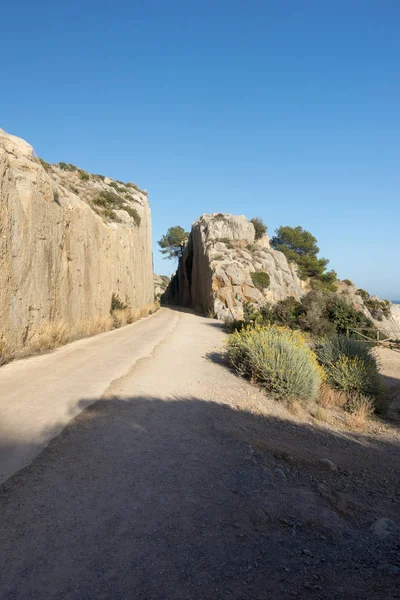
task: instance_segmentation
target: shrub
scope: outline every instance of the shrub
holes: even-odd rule
[[[58,165],[60,169],[68,171],[78,171],[79,169],[75,165],[71,164],[72,163],[67,164],[64,162],[59,162]]]
[[[117,294],[113,293],[112,295],[110,312],[112,312],[116,310],[123,310],[127,308],[127,305],[122,302]]]
[[[100,174],[95,174],[94,177],[100,179],[102,181],[106,180],[105,179],[105,176]]]
[[[348,286],[352,286],[354,285],[352,281],[349,279],[345,279],[344,278],[343,283]]]
[[[377,362],[371,351],[371,348],[365,343],[352,339],[348,339],[343,336],[337,335],[322,340],[316,347],[316,352],[318,359],[325,370],[328,382],[333,388],[342,390],[348,393],[356,393],[371,396],[378,396],[382,390],[378,371]]]
[[[357,311],[349,301],[336,295],[328,296],[327,303],[327,314],[329,319],[335,326],[336,333],[340,334],[344,334],[348,332],[353,336],[358,335],[352,330],[356,329],[365,334],[369,333],[368,329],[374,329],[374,326],[371,320],[359,311]]]
[[[297,301],[294,297],[289,297],[285,299],[277,302],[277,303],[273,308],[273,312],[271,316],[271,321],[283,325],[285,325],[293,329],[299,328],[299,317],[303,312],[303,308],[301,302]]]
[[[256,240],[262,238],[267,232],[267,227],[261,218],[255,217],[250,220],[250,221],[253,225],[255,229],[255,238]]]
[[[141,222],[141,218],[137,210],[136,209],[129,206],[124,205],[123,208],[133,219],[136,225],[139,226]]]
[[[110,220],[118,222],[119,220],[114,210],[116,208],[127,210],[125,206],[124,207],[125,200],[115,193],[111,191],[102,191],[100,195],[92,199],[92,203],[98,206],[103,208],[102,214],[106,218]]]
[[[119,219],[117,215],[114,210],[108,207],[106,207],[103,211],[102,213],[105,218],[111,221],[118,222],[119,222]]]
[[[42,166],[46,172],[52,171],[51,170],[51,165],[43,159],[39,158],[39,161]]]
[[[53,198],[56,203],[59,203],[59,194],[58,190],[53,190]]]
[[[329,292],[337,292],[337,275],[335,271],[331,269],[331,271],[324,273],[317,277],[311,279],[310,283],[312,289],[316,291]]]
[[[358,289],[357,291],[357,295],[359,295],[364,301],[369,299],[370,297],[369,293],[366,290],[362,289]]]
[[[368,309],[371,314],[372,318],[376,320],[382,321],[384,317],[389,318],[391,314],[391,305],[390,301],[386,300],[380,300],[376,298],[371,297],[366,291],[361,289],[356,292],[363,300],[364,305]]]
[[[82,181],[88,181],[90,178],[89,174],[83,170],[79,170],[79,176]]]
[[[299,315],[298,322],[301,329],[310,333],[314,336],[319,337],[327,335],[335,332],[335,325],[329,317],[328,304],[330,296],[320,291],[312,291],[303,298],[301,304],[302,312],[299,311]]]
[[[269,273],[260,271],[261,272],[252,272],[251,274],[251,278],[253,283],[255,287],[261,291],[264,289],[268,288],[270,284],[270,278]]]
[[[312,352],[308,347],[299,333],[273,325],[263,327],[257,327],[253,329],[246,328],[241,331],[236,331],[229,336],[227,343],[227,352],[230,363],[240,375],[250,377],[253,381],[258,383],[277,398],[291,401],[296,399],[307,402],[316,400],[322,379],[322,373]]]

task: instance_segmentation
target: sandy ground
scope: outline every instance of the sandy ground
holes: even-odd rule
[[[321,599],[400,599],[400,528],[398,470],[400,456],[399,431],[396,426],[383,424],[379,435],[332,430],[328,425],[291,416],[284,408],[235,375],[224,365],[220,350],[225,336],[217,322],[187,313],[174,312],[174,328],[154,350],[152,355],[137,361],[134,367],[99,396],[81,396],[79,406],[82,410],[31,464],[12,476],[1,487],[0,599],[15,599],[220,599],[316,598]]]

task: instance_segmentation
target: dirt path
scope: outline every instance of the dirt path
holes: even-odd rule
[[[397,478],[400,455],[399,438],[395,430],[378,438],[333,431],[324,426],[297,421],[279,406],[221,365],[220,349],[224,335],[216,322],[186,313],[172,313],[177,320],[175,327],[156,348],[152,357],[142,359],[102,397],[81,397],[82,406],[92,403],[61,432],[30,466],[11,477],[0,489],[1,538],[0,555],[0,599],[124,599],[171,600],[300,598],[343,599],[400,598],[399,532],[394,522],[400,522]]]
[[[33,460],[54,436],[61,432],[67,423],[88,405],[88,401],[82,402],[82,398],[99,398],[115,380],[127,374],[139,359],[151,355],[155,348],[175,327],[178,317],[177,313],[163,309],[154,315],[126,327],[74,342],[58,349],[52,353],[33,357],[8,364],[0,369],[0,483]]]

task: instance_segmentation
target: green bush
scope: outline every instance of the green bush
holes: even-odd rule
[[[345,334],[349,332],[350,336],[358,335],[352,330],[356,329],[361,331],[359,332],[365,335],[372,333],[368,329],[375,329],[371,320],[362,313],[354,308],[350,301],[337,295],[330,295],[327,300],[327,312],[329,320],[335,325],[336,334]]]
[[[113,209],[109,207],[106,207],[102,212],[103,216],[108,220],[115,222],[119,222],[119,219],[117,215]]]
[[[51,170],[51,165],[43,159],[39,158],[39,161],[42,166],[46,172],[52,171]]]
[[[90,178],[89,174],[83,170],[79,170],[79,176],[82,181],[88,181]]]
[[[79,169],[75,165],[71,164],[72,163],[67,164],[64,162],[59,162],[58,165],[60,169],[68,171],[78,171]]]
[[[287,326],[293,329],[299,328],[299,318],[304,312],[301,302],[297,301],[294,297],[289,297],[285,299],[277,302],[273,309],[273,313],[271,316],[271,321],[279,324]]]
[[[117,294],[113,293],[112,295],[110,313],[111,313],[116,310],[123,310],[127,308],[127,305],[122,302]]]
[[[358,289],[357,291],[357,295],[359,295],[364,301],[369,299],[370,297],[370,295],[366,290],[362,289]]]
[[[59,194],[58,190],[53,190],[53,198],[56,203],[59,203]]]
[[[315,350],[318,359],[326,373],[328,383],[333,387],[351,394],[362,394],[368,396],[377,396],[381,393],[382,387],[380,380],[376,358],[372,354],[371,347],[365,343],[339,335],[325,338],[317,345]]]
[[[141,218],[137,210],[136,209],[129,206],[124,205],[123,208],[133,219],[136,225],[139,226],[141,222]]]
[[[262,238],[267,232],[267,227],[261,218],[257,217],[255,217],[250,220],[250,221],[253,225],[255,229],[255,238],[256,240]]]
[[[230,363],[239,374],[250,378],[272,394],[278,399],[290,401],[296,399],[306,403],[317,399],[322,379],[322,374],[312,351],[307,346],[299,333],[272,325],[262,327],[248,328],[232,333],[229,337],[227,343],[227,353]]]
[[[352,286],[354,285],[352,281],[349,279],[344,279],[343,282],[345,284],[348,286]]]
[[[255,287],[261,291],[264,289],[268,288],[270,284],[270,277],[268,273],[260,271],[261,272],[254,272],[250,273],[252,281]]]

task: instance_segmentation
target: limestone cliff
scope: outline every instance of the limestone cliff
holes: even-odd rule
[[[154,274],[154,288],[155,300],[159,300],[165,292],[170,282],[170,277],[163,275],[159,276],[161,275]]]
[[[51,322],[62,322],[74,327],[77,323],[109,315],[113,294],[132,309],[154,301],[151,240],[151,219],[147,193],[141,191],[133,184],[118,183],[102,176],[93,176],[68,164],[50,165],[35,157],[31,146],[25,141],[0,131],[0,341],[13,349],[19,349],[26,345],[38,326]]]
[[[172,279],[163,301],[170,304],[177,304],[192,308],[199,312],[214,314],[222,320],[240,318],[243,314],[243,304],[246,300],[260,306],[267,301],[274,303],[289,296],[299,298],[305,293],[294,265],[290,265],[283,253],[274,250],[270,247],[268,235],[256,241],[254,226],[245,217],[214,213],[209,215],[202,215],[192,226],[191,232],[176,274]],[[263,281],[268,283],[264,288]]]

